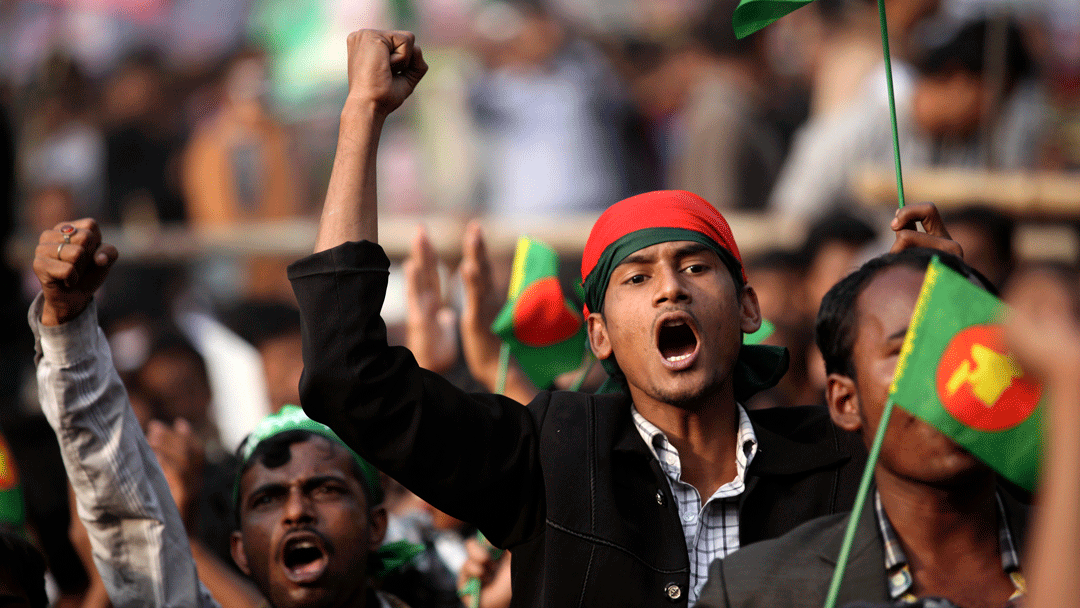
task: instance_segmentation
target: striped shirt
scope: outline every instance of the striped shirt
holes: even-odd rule
[[[632,406],[632,415],[638,431],[658,461],[668,480],[671,491],[676,500],[686,543],[690,565],[689,606],[696,602],[708,576],[708,569],[713,560],[724,557],[739,548],[739,497],[745,490],[745,471],[757,450],[757,441],[749,418],[742,406],[737,404],[738,422],[736,461],[737,472],[734,479],[718,488],[703,506],[698,489],[681,480],[681,461],[677,450],[668,440],[661,430],[647,420]]]
[[[879,493],[875,491],[874,502],[877,519],[884,547],[885,566],[890,597],[896,602],[915,603],[919,601],[914,592],[914,582],[907,559],[897,535],[882,506]],[[1009,600],[1013,600],[1026,593],[1026,582],[1020,570],[1019,558],[1008,525],[1005,509],[999,494],[996,498],[998,507],[998,525],[999,545],[1003,571],[1008,575],[1016,590]]]

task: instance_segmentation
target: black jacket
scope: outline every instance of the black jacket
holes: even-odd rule
[[[303,317],[305,371],[301,383],[301,401],[308,415],[331,426],[356,451],[440,510],[476,525],[494,544],[513,551],[513,606],[686,606],[690,563],[675,502],[660,466],[635,429],[627,396],[543,391],[526,408],[504,396],[463,393],[436,374],[419,368],[408,349],[387,346],[385,326],[379,314],[384,299],[389,262],[379,246],[365,242],[345,244],[294,263],[289,272]],[[806,407],[750,412],[759,449],[748,470],[747,489],[740,498],[740,537],[743,544],[780,535],[811,518],[850,509],[865,454],[858,437],[837,431],[823,408]]]

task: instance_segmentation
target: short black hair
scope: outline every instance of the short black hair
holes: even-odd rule
[[[857,298],[874,277],[886,269],[901,266],[924,271],[935,256],[946,266],[960,274],[981,288],[997,296],[997,290],[988,280],[958,257],[940,250],[924,248],[913,248],[876,257],[867,262],[833,286],[822,299],[815,325],[815,340],[824,360],[827,374],[838,373],[852,378],[856,375],[852,358],[852,353],[857,333],[857,321],[856,306]]]
[[[303,429],[294,429],[277,434],[260,442],[247,460],[243,462],[236,475],[236,494],[234,504],[235,521],[238,529],[240,525],[240,503],[241,499],[240,482],[244,474],[258,462],[268,469],[274,469],[287,465],[291,460],[291,446],[298,443],[302,443],[314,438],[319,438],[338,446],[349,455],[349,471],[359,483],[370,508],[375,506],[373,498],[369,492],[363,471],[344,445],[322,435]],[[244,448],[243,442],[238,449],[238,453],[242,452]]]
[[[984,18],[972,21],[954,30],[951,34],[937,38],[929,36],[923,38],[928,42],[916,53],[915,66],[919,73],[925,76],[944,75],[958,70],[982,78],[986,73],[988,35],[997,24],[992,20]],[[1014,21],[1006,20],[1004,24],[1004,75],[1006,83],[1011,83],[1024,76],[1031,70],[1032,60],[1026,48],[1021,31]]]
[[[823,216],[816,220],[808,230],[801,253],[806,264],[810,264],[825,246],[831,243],[839,243],[853,247],[862,247],[874,241],[877,237],[877,233],[871,225],[864,220],[850,213],[843,211],[836,211]]]
[[[30,604],[31,608],[45,608],[49,605],[45,585],[46,561],[42,553],[18,532],[6,525],[0,527],[0,566],[12,574],[14,580],[22,584]]]

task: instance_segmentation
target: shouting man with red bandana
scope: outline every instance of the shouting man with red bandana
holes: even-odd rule
[[[673,191],[645,193],[612,205],[598,220],[586,244],[582,268],[591,347],[623,391],[605,395],[543,391],[526,407],[499,395],[463,393],[436,374],[420,368],[408,349],[388,346],[381,314],[390,262],[377,243],[376,151],[383,120],[407,98],[428,68],[411,33],[359,31],[349,37],[349,95],[342,113],[338,147],[314,254],[291,265],[289,274],[303,314],[305,372],[301,381],[301,402],[310,416],[331,426],[352,448],[437,508],[477,526],[493,544],[512,551],[513,606],[685,606],[694,603],[712,561],[750,542],[775,537],[812,518],[850,508],[865,454],[857,437],[834,428],[825,408],[789,408],[748,413],[739,402],[776,383],[787,367],[786,351],[775,347],[742,345],[742,335],[759,329],[761,314],[728,224],[716,209],[692,193]],[[896,221],[898,247],[940,237],[908,230],[920,219],[932,233],[937,211],[909,207]]]

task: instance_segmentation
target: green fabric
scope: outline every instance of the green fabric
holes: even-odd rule
[[[744,334],[743,339],[743,343],[749,345],[759,344],[770,337],[775,332],[775,326],[770,322],[768,320],[762,319],[760,328],[756,331],[749,334]]]
[[[381,504],[384,498],[378,472],[375,467],[362,458],[350,448],[327,426],[309,418],[300,407],[293,405],[284,405],[278,413],[267,416],[260,421],[242,443],[239,450],[240,464],[234,486],[234,504],[238,504],[241,472],[245,469],[246,464],[260,443],[277,435],[287,432],[301,430],[322,436],[335,442],[346,448],[356,461],[364,477],[362,481],[371,507]]]
[[[1001,301],[971,283],[935,258],[930,265],[898,360],[890,395],[897,405],[929,423],[1014,483],[1029,490],[1034,490],[1040,460],[1043,414],[1042,387],[1026,376],[1004,347],[1004,332],[1000,322],[1006,308]]]
[[[732,20],[734,31],[737,38],[741,39],[760,30],[797,9],[809,4],[811,0],[742,0],[735,9]]]
[[[507,303],[499,313],[491,328],[504,342],[534,386],[542,389],[551,386],[556,376],[579,368],[583,360],[587,342],[585,325],[579,312],[563,294],[558,282],[559,261],[556,251],[540,242],[522,236],[516,249]]]
[[[25,510],[22,491],[16,464],[11,456],[10,449],[2,436],[0,436],[0,523],[6,524],[17,529],[21,529],[25,522]]]
[[[399,540],[390,543],[386,543],[377,550],[370,568],[373,577],[382,578],[409,563],[418,555],[425,551],[424,545],[411,543],[405,540]]]

